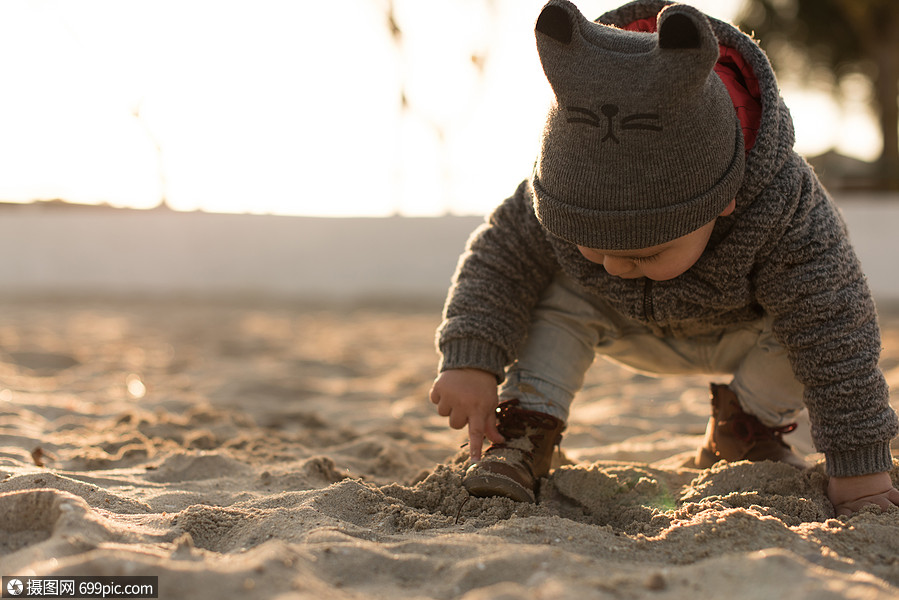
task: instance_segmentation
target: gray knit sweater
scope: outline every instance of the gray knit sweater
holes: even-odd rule
[[[659,336],[688,337],[718,333],[770,314],[774,319],[774,334],[788,351],[793,370],[803,384],[816,448],[825,455],[830,476],[851,476],[886,471],[893,467],[889,445],[899,429],[895,412],[890,408],[888,387],[878,366],[881,343],[874,303],[840,215],[808,164],[792,150],[794,139],[791,117],[779,94],[775,77],[763,52],[752,39],[727,23],[711,20],[720,43],[738,51],[753,69],[760,83],[762,122],[754,145],[746,160],[746,172],[733,215],[719,218],[706,251],[692,268],[672,281],[630,280],[609,276],[601,266],[585,260],[575,246],[549,234],[535,218],[530,185],[526,180],[471,236],[454,275],[438,334],[438,346],[442,356],[440,370],[473,366],[493,373],[502,381],[506,367],[513,362],[526,335],[532,309],[557,272],[564,271],[627,316],[646,324]],[[605,14],[600,21],[619,26],[657,14],[665,2],[645,0]]]

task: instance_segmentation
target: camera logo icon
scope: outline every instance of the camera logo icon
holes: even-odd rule
[[[21,595],[24,590],[24,586],[21,580],[17,579],[12,579],[7,582],[7,592],[12,596],[17,596]]]

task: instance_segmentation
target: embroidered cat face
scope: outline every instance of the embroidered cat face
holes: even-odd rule
[[[589,126],[604,129],[606,133],[602,140],[603,142],[610,140],[616,143],[620,143],[615,130],[631,130],[662,131],[662,127],[659,123],[660,119],[659,115],[655,113],[634,113],[622,117],[615,122],[620,110],[616,104],[603,104],[599,109],[604,118],[602,120],[596,113],[585,107],[571,106],[564,107],[568,115],[566,123],[582,123]]]

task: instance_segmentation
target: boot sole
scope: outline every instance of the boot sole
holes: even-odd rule
[[[496,474],[487,474],[483,475],[474,475],[466,476],[463,480],[463,485],[470,494],[477,497],[492,497],[497,496],[506,497],[518,502],[524,502],[535,503],[536,499],[533,491],[528,489],[512,479]]]

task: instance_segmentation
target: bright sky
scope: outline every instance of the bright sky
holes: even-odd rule
[[[534,45],[533,24],[545,0],[394,0],[397,21],[404,34],[401,53],[390,36],[386,18],[388,0],[343,0],[339,2],[302,2],[295,0],[3,0],[0,4],[0,202],[60,198],[71,201],[143,208],[157,205],[164,192],[173,209],[311,215],[391,215],[484,214],[506,197],[530,170],[549,97]],[[821,94],[789,87],[783,92],[796,120],[798,150],[812,155],[835,145],[845,153],[871,160],[879,149],[879,137],[862,97],[841,108]],[[690,3],[726,21],[734,18],[740,0],[696,0]],[[580,0],[575,3],[591,19],[624,1]],[[486,50],[488,58],[481,75],[469,57]],[[409,110],[400,110],[400,87],[405,86]]]

